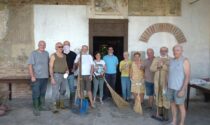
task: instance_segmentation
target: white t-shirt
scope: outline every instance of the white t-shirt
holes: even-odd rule
[[[98,61],[94,60],[94,74],[97,76],[101,75],[102,72],[104,72],[104,68],[105,64],[104,60],[102,60]]]
[[[82,63],[81,68],[82,66],[82,71],[81,75],[91,75],[91,66],[94,65],[93,59],[91,55],[87,54],[86,55],[82,55]],[[76,60],[75,58],[75,63],[78,63],[80,60],[80,55],[81,54],[77,55]]]

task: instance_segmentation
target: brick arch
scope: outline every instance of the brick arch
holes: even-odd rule
[[[152,35],[159,32],[167,32],[172,34],[172,36],[173,34],[179,44],[182,43],[186,42],[187,41],[182,31],[181,30],[181,29],[174,25],[169,23],[158,23],[154,24],[148,27],[142,34],[139,40],[147,43]]]

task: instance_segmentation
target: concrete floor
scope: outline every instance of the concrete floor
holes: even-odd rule
[[[12,112],[11,110],[6,116],[0,117],[0,125],[162,125],[169,124],[166,122],[161,122],[151,119],[150,116],[151,115],[153,111],[149,111],[145,109],[144,110],[144,116],[140,115],[133,112],[132,108],[125,109],[121,110],[116,107],[112,102],[111,100],[107,100],[103,105],[97,104],[97,108],[93,110],[89,110],[89,112],[87,115],[83,116],[76,114],[72,113],[72,111],[68,110],[63,110],[58,114],[54,114],[50,112],[52,111],[47,111],[41,112],[41,116],[35,117],[37,116],[33,116],[31,105],[31,103],[32,103],[30,99],[16,99],[9,102],[9,103],[12,108]],[[190,106],[189,110],[187,114],[186,123],[186,125],[209,125],[210,121],[210,103],[204,103],[201,99],[197,99],[190,102]]]

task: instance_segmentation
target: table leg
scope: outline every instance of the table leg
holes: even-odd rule
[[[12,85],[13,84],[9,83],[9,100],[12,100]]]
[[[187,111],[188,110],[189,104],[190,92],[190,85],[188,85],[187,92],[186,107]]]

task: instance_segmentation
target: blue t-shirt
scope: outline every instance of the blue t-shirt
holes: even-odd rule
[[[119,62],[117,57],[114,55],[107,55],[103,57],[104,62],[105,60],[106,68],[106,73],[109,74],[115,74],[117,71],[117,66]]]

